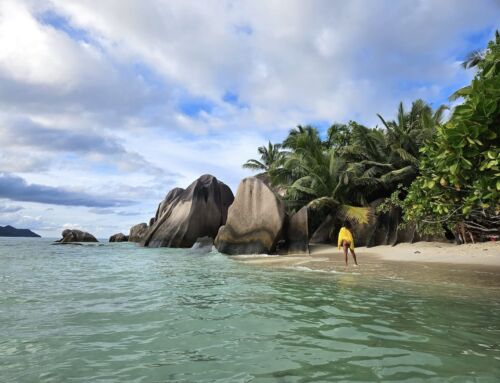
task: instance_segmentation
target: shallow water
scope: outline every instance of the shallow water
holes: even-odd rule
[[[497,382],[500,376],[500,288],[490,285],[485,287],[437,280],[431,286],[403,274],[381,273],[315,273],[304,270],[282,270],[251,266],[233,261],[218,253],[191,253],[187,250],[145,249],[126,243],[97,246],[53,246],[45,239],[4,239],[0,240],[0,382],[289,382],[376,381],[433,382],[450,381]]]

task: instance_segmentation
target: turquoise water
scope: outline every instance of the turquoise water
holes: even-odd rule
[[[293,382],[382,381],[427,382],[499,382],[500,372],[500,289],[493,287],[483,288],[437,282],[431,289],[416,281],[363,274],[363,268],[356,274],[317,273],[288,270],[278,270],[241,264],[217,253],[206,254],[167,249],[143,249],[127,243],[98,246],[51,246],[50,241],[42,239],[0,239],[0,382]]]

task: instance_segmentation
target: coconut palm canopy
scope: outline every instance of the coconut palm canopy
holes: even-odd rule
[[[290,131],[282,143],[274,144],[269,142],[267,146],[259,147],[260,160],[250,159],[243,167],[267,172],[273,185],[286,190],[284,197],[290,209],[295,210],[305,205],[317,209],[328,209],[336,212],[343,217],[365,223],[372,211],[366,206],[376,198],[387,197],[398,184],[409,185],[418,174],[419,149],[434,133],[436,126],[442,122],[444,106],[434,110],[422,100],[415,100],[409,111],[405,111],[402,102],[399,106],[396,120],[387,120],[380,116],[383,127],[369,128],[352,121],[347,124],[333,124],[328,130],[326,138],[322,138],[318,130],[311,126],[298,126]]]

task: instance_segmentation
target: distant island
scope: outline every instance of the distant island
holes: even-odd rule
[[[42,237],[28,229],[18,229],[13,227],[9,225],[5,226],[0,226],[0,237]]]

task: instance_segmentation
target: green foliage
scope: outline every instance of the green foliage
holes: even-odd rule
[[[378,114],[383,127],[368,128],[351,120],[348,124],[333,124],[327,131],[326,140],[322,139],[317,129],[310,126],[298,126],[290,131],[283,143],[259,148],[260,160],[249,160],[243,167],[266,172],[272,184],[281,190],[290,209],[295,210],[307,205],[311,208],[337,214],[344,218],[365,222],[372,213],[367,206],[372,200],[389,197],[380,209],[397,206],[403,209],[405,222],[416,226],[421,234],[443,233],[443,223],[451,228],[458,222],[481,222],[482,227],[499,224],[500,154],[498,149],[500,120],[500,81],[498,73],[500,69],[500,37],[497,32],[496,38],[484,52],[473,52],[463,64],[466,68],[475,67],[478,71],[471,85],[458,90],[452,97],[463,97],[465,102],[455,108],[450,120],[443,124],[443,114],[447,107],[442,106],[434,110],[422,100],[415,100],[407,111],[401,102],[395,120],[388,120]]]
[[[475,62],[478,71],[470,86],[463,88],[459,91],[464,98],[464,103],[456,107],[449,122],[437,128],[434,138],[421,149],[422,157],[420,164],[421,175],[413,183],[403,204],[406,220],[425,224],[446,223],[451,229],[456,223],[468,220],[487,230],[489,224],[499,213],[500,171],[499,167],[500,159],[499,143],[500,125],[500,37],[497,32],[495,40],[490,43],[482,59]]]
[[[251,159],[246,162],[243,166],[243,168],[254,170],[261,170],[267,172],[280,165],[283,155],[280,144],[273,144],[269,141],[267,148],[266,146],[262,146],[257,149],[260,155],[260,161],[255,159]]]

